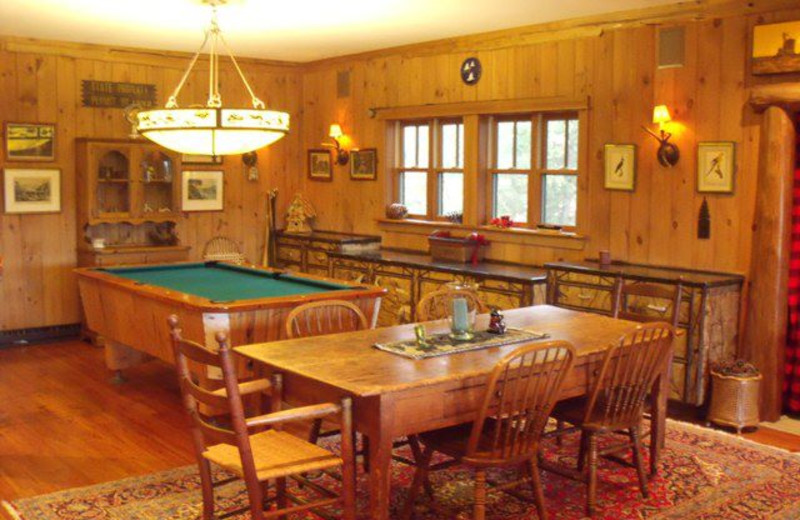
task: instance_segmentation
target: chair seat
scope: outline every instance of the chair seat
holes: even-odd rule
[[[270,430],[250,436],[250,442],[259,482],[279,477],[284,477],[289,475],[341,466],[343,462],[341,458],[324,449],[285,432]],[[236,446],[228,444],[218,444],[207,448],[203,455],[208,460],[242,477],[243,475],[240,453]]]
[[[585,417],[587,402],[586,397],[576,397],[558,402],[551,413],[551,416],[557,420],[566,422],[576,426],[581,426]]]

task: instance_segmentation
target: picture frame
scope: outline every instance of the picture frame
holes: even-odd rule
[[[702,193],[733,194],[735,185],[736,163],[735,142],[728,141],[720,142],[700,142],[697,146],[697,192]]]
[[[626,191],[635,192],[636,166],[636,145],[632,144],[606,144],[604,147],[604,186],[606,190]]]
[[[358,180],[371,181],[377,179],[377,149],[373,148],[366,148],[368,149],[354,150],[350,151],[350,176],[351,180]]]
[[[224,172],[220,170],[183,170],[181,179],[182,189],[181,194],[183,211],[191,212],[210,211],[222,211],[224,207]]]
[[[6,122],[4,126],[4,139],[5,157],[8,162],[18,161],[23,162],[54,162],[56,158],[56,125],[49,123],[24,123]]]
[[[15,168],[5,168],[3,172],[4,176],[4,209],[6,214],[26,214],[59,213],[61,209],[61,169]]]
[[[218,155],[214,156],[208,155],[182,154],[181,159],[182,164],[205,165],[223,165],[223,156]]]
[[[308,149],[308,179],[316,181],[332,181],[333,162],[331,152],[326,149]]]
[[[753,27],[751,54],[751,72],[755,75],[780,74],[800,72],[800,20],[757,25]]]

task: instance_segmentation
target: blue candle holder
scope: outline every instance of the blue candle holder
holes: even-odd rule
[[[474,338],[473,328],[475,315],[475,310],[469,311],[467,300],[463,298],[455,298],[452,302],[452,312],[450,318],[451,330],[450,337],[455,340],[462,341],[467,341]]]

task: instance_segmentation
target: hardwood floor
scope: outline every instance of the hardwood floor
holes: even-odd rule
[[[102,350],[77,341],[54,344],[0,349],[0,499],[8,500],[140,475],[193,463],[187,420],[182,410],[175,376],[171,368],[159,362],[152,362],[128,371],[129,381],[120,387],[109,383],[110,375],[104,365]],[[745,434],[748,439],[800,452],[800,436],[761,427],[757,432]]]

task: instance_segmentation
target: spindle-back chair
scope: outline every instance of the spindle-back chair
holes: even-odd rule
[[[452,311],[452,303],[454,299],[463,298],[467,300],[467,306],[470,311],[474,310],[479,314],[488,312],[488,308],[480,298],[476,290],[465,287],[447,287],[428,294],[421,298],[416,307],[416,321],[426,321],[444,319],[451,315]]]
[[[680,278],[674,288],[670,288],[660,285],[641,282],[625,283],[619,278],[615,286],[613,304],[613,317],[623,319],[645,323],[650,322],[668,322],[673,328],[677,328],[680,317],[680,304],[683,293],[682,281]],[[636,307],[631,305],[631,300],[648,301],[647,305]],[[659,300],[666,305],[658,305]]]

